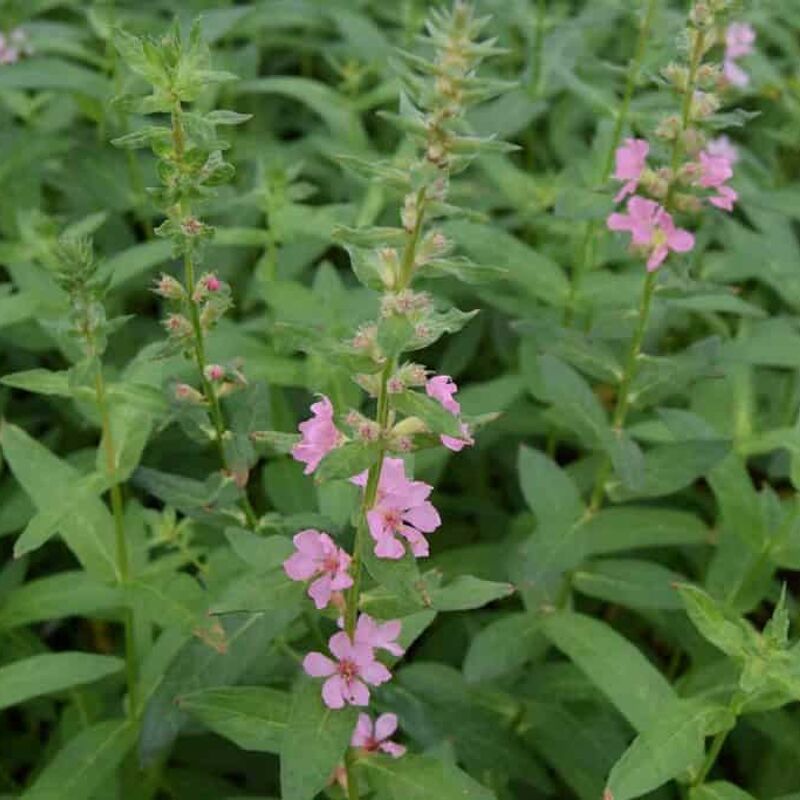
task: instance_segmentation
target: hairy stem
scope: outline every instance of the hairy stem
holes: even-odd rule
[[[361,554],[364,547],[368,546],[366,538],[368,531],[367,514],[375,505],[380,476],[386,451],[381,447],[377,461],[370,467],[361,506],[354,544],[352,566],[353,584],[348,592],[346,600],[345,630],[352,639],[356,625],[362,574],[362,563]],[[388,359],[381,376],[381,382],[377,402],[377,421],[382,435],[388,422],[389,409],[387,385],[394,368],[394,363]]]
[[[657,4],[657,0],[647,0],[640,27],[633,57],[629,63],[623,97],[616,115],[615,126],[605,156],[598,183],[602,185],[608,181],[614,164],[614,158],[626,124],[633,96],[638,82],[645,53],[651,30]],[[577,300],[584,277],[593,268],[596,238],[602,227],[600,220],[593,220],[587,224],[581,245],[579,258],[573,273],[568,300],[564,312],[564,325],[569,326],[574,322]]]
[[[116,454],[111,426],[109,406],[101,362],[98,357],[95,376],[95,393],[97,406],[101,417],[102,440],[108,478],[112,483],[109,494],[114,523],[118,579],[119,585],[124,587],[130,580],[130,562],[125,531],[123,498],[121,486],[116,480]],[[125,607],[123,614],[125,645],[126,676],[129,702],[129,718],[134,721],[138,714],[138,658],[134,630],[133,612],[131,608]]]
[[[655,286],[655,272],[647,274],[640,300],[637,326],[628,351],[622,377],[618,391],[613,419],[613,425],[616,430],[621,431],[625,423],[630,404],[630,389],[637,375],[642,343],[648,322]],[[697,79],[697,74],[705,48],[705,33],[697,29],[690,57],[688,77],[681,109],[681,124],[673,143],[671,158],[671,166],[672,178],[664,204],[667,211],[671,210],[674,191],[677,184],[675,178],[684,152],[683,137],[691,122],[691,106]],[[605,485],[611,470],[611,460],[605,455],[597,474],[589,505],[590,514],[596,512],[602,504],[605,494]]]
[[[226,472],[230,472],[228,461],[225,451],[224,440],[227,427],[222,408],[214,386],[206,375],[207,360],[205,346],[205,333],[202,326],[199,306],[194,297],[194,290],[196,283],[194,264],[191,254],[187,252],[184,257],[184,281],[190,322],[193,330],[193,339],[194,359],[198,369],[200,382],[210,410],[210,415],[215,433],[215,438],[221,464]],[[174,158],[179,170],[183,169],[186,143],[183,122],[183,111],[180,101],[176,101],[171,115]],[[247,494],[246,488],[243,487],[241,503],[249,528],[256,528],[258,520]],[[190,213],[189,209],[181,208],[179,212]]]

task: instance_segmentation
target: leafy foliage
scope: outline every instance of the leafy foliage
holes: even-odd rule
[[[513,800],[517,798],[787,800],[800,796],[800,656],[796,575],[800,565],[800,368],[798,2],[515,0],[453,1],[312,0],[99,2],[11,0],[0,5],[0,360],[0,738],[0,798],[92,800],[267,800]],[[360,708],[333,709],[301,665],[341,630],[354,641],[359,614],[401,630],[375,658],[393,679],[370,684],[370,711],[398,717],[392,734],[353,744]],[[299,532],[325,531],[347,581],[322,604],[290,568]],[[652,217],[638,247],[627,247],[632,205],[614,202],[621,185],[675,220]],[[300,458],[312,402],[338,435],[312,459]],[[735,147],[733,177],[702,172],[699,153]],[[380,554],[369,512],[382,514],[402,552]],[[387,463],[404,472],[405,506],[380,484]],[[393,514],[424,529],[414,549]],[[647,142],[644,164],[632,169],[635,143]]]

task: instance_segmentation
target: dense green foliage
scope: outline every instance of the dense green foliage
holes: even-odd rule
[[[800,799],[800,597],[800,133],[800,0],[693,3],[670,0],[475,0],[482,26],[425,0],[181,0],[0,0],[0,32],[26,31],[17,63],[0,64],[0,451],[0,800],[314,800],[514,800],[518,798],[758,800]],[[696,243],[654,272],[605,225],[619,187],[611,178],[615,149],[626,135],[652,139],[664,115],[693,122],[666,65],[687,65],[690,88],[701,83],[692,43],[706,7],[728,6],[716,24],[747,21],[758,32],[746,87],[721,91],[723,101],[697,124],[712,136],[726,133],[738,150],[733,214],[709,207],[681,217]],[[401,619],[405,657],[382,657],[394,679],[372,690],[373,710],[398,714],[402,758],[348,749],[357,711],[328,709],[298,664],[341,626],[352,637],[359,609],[380,620]],[[373,507],[384,456],[407,453],[409,474],[430,485],[441,520],[425,560],[375,558],[362,511]],[[307,527],[326,531],[354,555],[356,585],[322,615],[284,569],[294,534]],[[289,455],[317,394],[328,396],[351,440],[326,455],[312,477]],[[461,415],[476,443],[459,453],[438,445],[440,437],[464,436],[459,420],[422,391],[411,364],[399,389],[388,389],[404,354],[459,383]],[[455,88],[440,81],[442,51],[463,71]],[[681,147],[658,144],[660,163],[680,164]],[[685,209],[670,184],[663,203],[677,214]],[[366,471],[364,498],[348,477]]]

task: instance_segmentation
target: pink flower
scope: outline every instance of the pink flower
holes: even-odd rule
[[[346,704],[365,706],[369,703],[370,694],[367,684],[374,686],[381,685],[391,679],[391,673],[384,665],[375,660],[372,648],[367,645],[352,642],[345,632],[340,632],[333,635],[329,641],[330,652],[337,658],[337,662],[317,652],[308,653],[303,662],[304,672],[313,677],[326,677],[322,692],[323,701],[330,709],[341,709]]]
[[[431,377],[426,383],[426,391],[427,395],[437,400],[447,410],[456,417],[460,414],[460,405],[454,396],[458,389],[451,377],[443,375]],[[449,449],[458,453],[464,446],[473,445],[475,440],[470,436],[469,428],[465,423],[461,423],[462,438],[460,439],[445,435],[440,436],[441,443]]]
[[[629,195],[634,193],[643,172],[646,168],[646,158],[649,152],[649,145],[646,140],[631,138],[626,138],[624,145],[616,149],[616,169],[613,177],[617,180],[626,181],[619,193],[614,197],[615,202],[619,202]]]
[[[405,651],[396,641],[402,629],[402,623],[398,620],[389,621],[384,623],[379,623],[363,612],[358,619],[354,635],[354,641],[358,644],[363,644],[375,649],[383,649],[395,656],[402,656]]]
[[[213,274],[208,274],[203,277],[203,285],[205,289],[209,292],[213,293],[219,291],[221,287],[221,282],[217,276]]]
[[[341,548],[337,547],[329,535],[309,528],[292,537],[296,550],[283,564],[286,574],[294,581],[305,581],[316,578],[309,587],[308,594],[314,601],[317,609],[324,609],[330,601],[333,592],[349,588],[354,583],[348,571],[352,558]]]
[[[333,407],[330,401],[326,396],[322,395],[322,399],[311,406],[313,417],[299,424],[299,430],[302,435],[302,439],[292,450],[292,455],[295,459],[306,464],[304,471],[306,475],[313,473],[324,456],[342,442],[342,435],[337,429],[333,421]]]
[[[755,30],[747,23],[733,23],[726,29],[726,47],[723,68],[724,77],[733,85],[741,88],[749,85],[749,76],[735,61],[753,52],[753,46],[756,36]]]
[[[737,163],[739,159],[739,154],[737,149],[732,143],[728,136],[723,135],[710,141],[706,147],[706,151],[709,155],[717,157],[725,158],[731,166]]]
[[[208,364],[205,369],[205,377],[210,381],[220,381],[225,375],[225,371],[224,367],[218,364]]]
[[[379,716],[375,721],[374,725],[368,714],[361,713],[351,739],[351,746],[361,748],[369,752],[381,751],[397,759],[406,753],[406,747],[389,740],[398,728],[398,720],[396,715],[392,713],[386,713]]]
[[[701,187],[708,188],[718,188],[730,179],[733,175],[733,171],[731,163],[726,157],[712,155],[708,151],[704,150],[699,153],[699,178],[698,182]]]
[[[738,199],[738,193],[732,188],[728,186],[722,186],[718,188],[718,194],[708,198],[710,203],[716,207],[729,212],[733,210],[734,204]]]
[[[385,458],[382,467],[375,504],[366,514],[370,533],[375,542],[374,554],[380,558],[399,559],[404,555],[404,545],[395,537],[399,535],[407,540],[415,557],[426,557],[429,553],[429,543],[422,533],[431,533],[439,527],[441,520],[435,508],[427,499],[433,487],[421,481],[409,481],[406,476],[403,460],[399,458]],[[365,486],[367,478],[366,472],[351,479],[356,485]]]
[[[610,215],[607,221],[608,228],[614,231],[629,231],[632,236],[632,245],[643,248],[648,254],[647,271],[654,271],[664,262],[670,250],[677,252],[687,252],[694,247],[694,236],[687,231],[675,227],[672,217],[657,202],[634,195],[627,204],[628,214],[615,213]]]

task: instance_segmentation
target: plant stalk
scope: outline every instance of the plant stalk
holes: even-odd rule
[[[222,409],[215,388],[206,375],[207,360],[205,348],[205,335],[201,323],[199,307],[193,296],[196,279],[194,264],[191,254],[187,252],[184,257],[184,281],[190,322],[193,330],[193,345],[195,359],[203,392],[209,404],[212,423],[214,427],[216,443],[221,463],[226,472],[230,472],[224,445],[224,438],[227,427]],[[180,101],[176,101],[171,115],[174,157],[180,169],[183,165],[185,154],[185,136],[182,117],[183,111]],[[258,523],[257,517],[251,504],[245,486],[242,490],[241,504],[249,527],[255,529]]]
[[[96,401],[101,419],[102,439],[108,478],[112,483],[108,493],[114,522],[118,579],[119,586],[125,587],[130,579],[130,562],[125,531],[123,498],[121,487],[116,480],[116,459],[106,387],[103,375],[101,360],[96,358],[95,389]],[[126,606],[123,612],[126,672],[129,704],[129,718],[133,722],[138,715],[138,658],[134,630],[133,610]]]
[[[614,164],[614,160],[629,113],[631,103],[638,81],[657,6],[657,0],[648,0],[641,22],[633,57],[629,63],[623,97],[616,115],[616,120],[611,139],[603,162],[603,166],[598,182],[601,186],[609,180]],[[596,238],[601,228],[600,220],[592,220],[586,227],[580,250],[580,256],[573,274],[567,303],[564,313],[564,325],[570,327],[574,320],[577,300],[584,277],[593,267]]]

